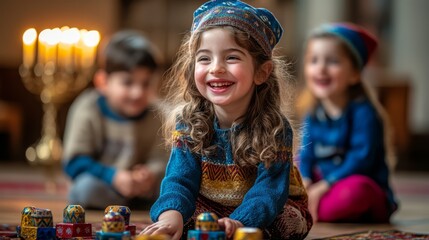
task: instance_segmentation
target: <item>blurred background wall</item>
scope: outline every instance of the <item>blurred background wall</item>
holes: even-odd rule
[[[334,21],[348,21],[363,25],[380,38],[380,47],[365,72],[367,80],[374,86],[381,101],[389,113],[394,128],[395,136],[394,140],[399,158],[398,168],[407,169],[429,169],[424,157],[429,154],[426,144],[429,140],[429,83],[427,79],[429,75],[429,34],[427,10],[429,6],[429,1],[424,0],[247,0],[249,4],[270,9],[277,17],[286,31],[279,45],[281,54],[285,55],[292,63],[292,73],[298,77],[304,39],[310,29],[322,23]],[[165,69],[171,64],[183,36],[188,30],[191,24],[193,11],[205,1],[199,0],[64,0],[59,1],[45,0],[2,0],[0,5],[0,157],[1,161],[24,161],[24,149],[40,137],[42,111],[39,97],[31,94],[24,87],[17,71],[22,60],[22,34],[28,28],[33,27],[37,30],[66,26],[99,30],[102,40],[101,47],[114,31],[126,28],[140,29],[158,46],[163,56]],[[61,135],[70,101],[60,108],[58,123]]]

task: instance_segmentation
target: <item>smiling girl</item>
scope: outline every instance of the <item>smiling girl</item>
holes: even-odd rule
[[[306,85],[314,101],[308,113],[304,123],[304,130],[302,147],[299,156],[299,165],[309,197],[309,208],[315,221],[336,222],[388,222],[391,214],[398,208],[388,181],[389,171],[385,161],[389,149],[385,142],[384,116],[382,109],[376,99],[371,99],[361,80],[362,71],[371,54],[375,50],[377,43],[376,39],[365,30],[358,26],[346,23],[324,25],[311,33],[306,45],[304,59],[304,74]]]
[[[266,9],[255,8],[240,1],[209,1],[195,11],[191,34],[182,46],[178,59],[169,74],[170,86],[167,101],[175,107],[170,111],[166,131],[172,143],[172,152],[164,179],[162,183],[160,196],[151,209],[151,218],[155,223],[143,230],[142,234],[168,233],[173,239],[186,238],[186,231],[193,228],[196,216],[203,212],[213,212],[219,216],[219,223],[230,239],[238,227],[257,227],[264,230],[265,239],[302,239],[309,233],[312,223],[307,206],[307,197],[298,171],[294,166],[292,161],[293,131],[287,117],[287,75],[284,69],[284,63],[271,54],[282,34],[282,28],[274,16]]]

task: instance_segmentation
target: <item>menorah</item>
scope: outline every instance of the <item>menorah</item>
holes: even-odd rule
[[[23,35],[23,61],[19,70],[24,86],[32,93],[40,96],[44,111],[42,122],[41,138],[26,150],[25,154],[27,159],[32,163],[45,166],[49,166],[59,162],[62,154],[62,145],[57,128],[57,114],[59,106],[68,101],[84,88],[85,88],[94,74],[97,47],[100,40],[100,36],[98,32],[94,30],[89,31],[85,30],[80,30],[76,28],[62,27],[63,28],[46,29],[37,34],[37,31],[33,28],[26,30]]]

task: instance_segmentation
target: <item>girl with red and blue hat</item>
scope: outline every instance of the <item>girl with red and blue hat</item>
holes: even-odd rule
[[[301,96],[308,96],[309,101],[300,101],[307,103],[306,114],[303,126],[302,143],[299,154],[298,163],[309,198],[309,208],[314,221],[333,222],[388,222],[391,215],[397,208],[397,203],[389,183],[389,168],[387,163],[392,155],[388,135],[389,131],[385,114],[379,102],[372,96],[362,80],[362,71],[369,60],[377,45],[377,39],[362,27],[349,23],[334,23],[324,25],[312,31],[306,42],[304,54],[304,75],[307,93]]]

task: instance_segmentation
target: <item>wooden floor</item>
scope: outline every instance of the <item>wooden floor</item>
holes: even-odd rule
[[[26,206],[34,206],[42,208],[48,208],[52,210],[55,222],[62,222],[62,212],[66,204],[66,195],[69,182],[59,169],[51,172],[51,177],[55,179],[55,183],[48,182],[44,186],[43,182],[46,182],[48,174],[42,169],[21,164],[0,164],[0,224],[18,224],[20,220],[20,212]],[[400,172],[393,175],[392,180],[392,185],[400,202],[400,208],[398,212],[394,214],[391,225],[384,224],[380,225],[374,224],[370,225],[354,224],[336,224],[318,223],[314,225],[307,239],[312,239],[369,230],[387,230],[394,229],[418,233],[429,233],[429,173],[422,173]],[[103,216],[102,211],[86,211],[86,218],[87,222],[100,222]],[[141,211],[132,211],[131,221],[149,221],[148,213]],[[9,186],[11,182],[19,183],[11,187]],[[29,182],[33,185],[27,186]]]

